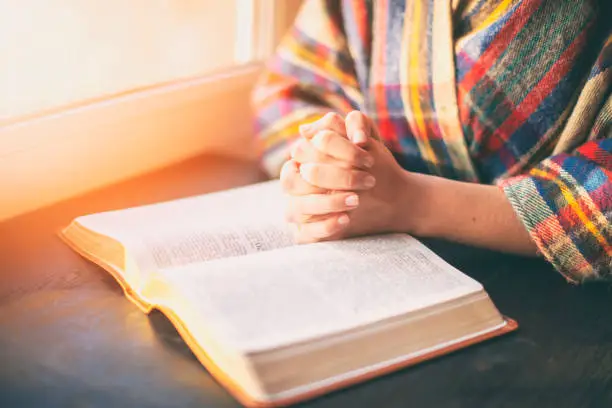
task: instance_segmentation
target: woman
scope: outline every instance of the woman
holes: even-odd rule
[[[290,201],[286,216],[294,224],[297,241],[308,242],[382,232],[405,232],[425,237],[437,237],[497,250],[526,255],[541,254],[571,282],[612,278],[612,57],[611,12],[608,0],[399,0],[376,1],[306,0],[291,32],[284,39],[253,94],[258,117],[258,139],[263,147],[262,163],[271,176],[279,176]]]

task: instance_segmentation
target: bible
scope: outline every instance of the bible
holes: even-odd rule
[[[271,181],[250,186],[155,204],[82,216],[75,219],[60,233],[63,240],[78,253],[105,269],[118,281],[127,297],[145,313],[157,308],[167,316],[197,358],[222,386],[243,404],[249,406],[283,406],[311,398],[412,365],[517,329],[516,322],[502,315],[479,283],[453,267],[415,238],[404,234],[385,234],[309,244],[295,245],[283,217],[284,198],[277,181]]]

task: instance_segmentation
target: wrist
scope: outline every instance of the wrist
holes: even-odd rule
[[[435,185],[435,179],[438,177],[410,172],[403,170],[401,187],[399,190],[399,198],[397,201],[395,219],[398,221],[395,229],[399,232],[403,232],[422,237],[427,237],[432,235],[434,216],[432,209],[433,196]]]

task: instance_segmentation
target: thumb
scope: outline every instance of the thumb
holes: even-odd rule
[[[345,117],[345,123],[347,134],[350,140],[357,145],[365,149],[370,143],[371,138],[377,139],[376,133],[370,120],[365,114],[359,111],[352,111]]]

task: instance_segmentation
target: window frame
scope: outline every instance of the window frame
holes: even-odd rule
[[[256,158],[252,138],[252,114],[249,101],[250,92],[262,67],[262,62],[272,54],[277,43],[290,25],[302,0],[244,0],[252,3],[254,14],[251,30],[253,61],[200,76],[152,86],[101,99],[87,101],[53,110],[0,122],[0,183],[5,193],[0,201],[0,221],[16,216],[76,195],[209,152],[230,155],[248,159]]]

